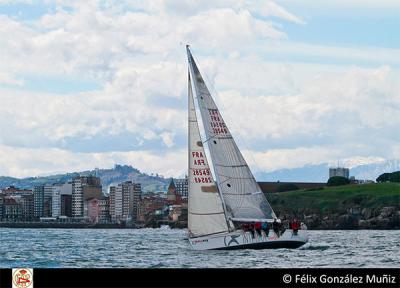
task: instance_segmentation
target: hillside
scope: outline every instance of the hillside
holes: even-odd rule
[[[0,176],[0,187],[15,186],[21,188],[25,188],[29,189],[36,185],[48,183],[62,183],[66,182],[74,177],[79,176],[96,175],[101,178],[104,192],[108,190],[108,186],[117,184],[121,182],[130,180],[134,182],[141,183],[144,192],[151,191],[165,191],[167,186],[169,183],[169,179],[157,176],[148,175],[139,171],[131,166],[123,165],[115,165],[115,167],[110,169],[100,169],[69,173],[40,177],[32,177],[20,179],[17,178]]]
[[[338,228],[337,225],[343,225],[348,228],[357,228],[358,226],[369,225],[365,221],[377,226],[382,225],[388,228],[396,227],[400,226],[399,218],[400,214],[400,184],[396,183],[372,183],[374,184],[354,185],[349,185],[334,187],[327,187],[316,190],[302,190],[270,194],[266,195],[274,210],[279,217],[288,218],[297,217],[307,222],[313,226],[321,228]]]

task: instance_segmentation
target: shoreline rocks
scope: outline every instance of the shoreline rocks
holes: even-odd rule
[[[282,219],[290,219],[297,218],[304,222],[310,230],[354,230],[363,229],[386,230],[393,230],[400,229],[400,212],[399,207],[390,206],[375,210],[367,208],[359,209],[359,207],[353,207],[344,213],[312,213],[308,214],[306,213],[301,216],[297,215],[300,213],[291,213],[283,215]]]

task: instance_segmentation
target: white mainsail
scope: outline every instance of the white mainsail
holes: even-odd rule
[[[241,221],[257,219],[272,220],[277,218],[275,214],[260,188],[235,142],[219,111],[204,81],[188,47],[187,52],[189,61],[189,65],[202,117],[205,133],[207,138],[204,142],[208,142],[208,145],[214,169],[217,185],[225,203],[227,216],[232,219],[236,219]]]
[[[189,161],[189,170],[188,183],[189,187],[188,208],[188,228],[190,237],[195,237],[220,233],[228,231],[226,219],[223,208],[221,199],[211,173],[206,156],[201,138],[197,120],[192,91],[190,77],[189,73],[188,83],[189,127],[189,153],[188,157]]]

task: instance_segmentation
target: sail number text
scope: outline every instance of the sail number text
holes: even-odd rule
[[[227,128],[222,118],[219,114],[218,109],[208,109],[210,117],[210,125],[212,129],[214,134],[227,134],[228,132]]]
[[[209,168],[203,168],[199,167],[199,169],[195,168],[191,169],[193,174],[194,178],[195,183],[213,183],[212,177],[209,176],[211,176],[211,172]],[[191,155],[193,159],[193,163],[194,167],[199,166],[206,166],[205,160],[204,159],[204,155],[201,151],[197,152],[198,151],[192,151]],[[200,176],[206,176],[204,177],[198,177]]]

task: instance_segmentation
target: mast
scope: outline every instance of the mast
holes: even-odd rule
[[[223,196],[217,184],[217,187],[218,193],[221,199],[225,218],[229,232],[233,231],[234,229],[234,228],[230,220],[229,221],[230,217],[229,215],[228,217],[226,204]],[[193,70],[191,59],[189,45],[186,45],[187,54],[188,58],[189,67],[189,83],[191,82],[190,75],[191,74],[193,74],[192,68]],[[218,175],[216,175],[217,182],[219,182]],[[191,70],[192,73],[190,73]],[[206,141],[202,142],[205,143],[205,142]]]

